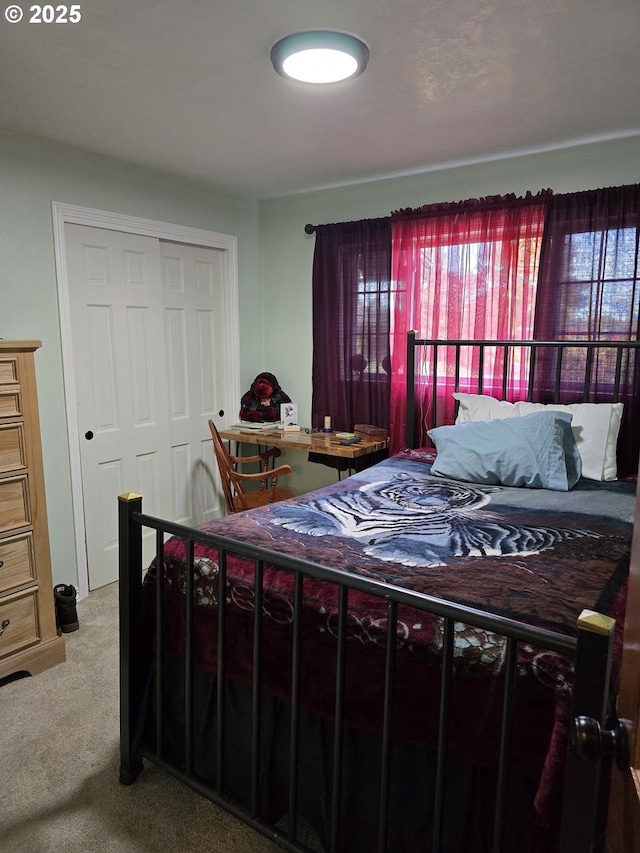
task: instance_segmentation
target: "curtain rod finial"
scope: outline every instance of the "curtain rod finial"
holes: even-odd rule
[[[314,225],[307,223],[304,228],[306,234],[312,234],[315,232],[316,228]]]

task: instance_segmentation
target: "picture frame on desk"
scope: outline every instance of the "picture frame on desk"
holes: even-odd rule
[[[298,404],[291,402],[281,404],[281,426],[284,430],[288,427],[294,427],[299,430],[298,408]]]

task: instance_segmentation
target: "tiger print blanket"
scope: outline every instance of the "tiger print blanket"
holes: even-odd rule
[[[584,607],[611,615],[622,625],[635,495],[634,484],[581,482],[569,493],[475,485],[431,476],[429,452],[407,451],[336,484],[281,503],[219,519],[202,529],[332,567],[574,636],[577,617]],[[571,663],[560,656],[520,644],[516,719],[512,745],[520,769],[540,781],[541,808],[552,808],[566,744],[568,706],[572,677]],[[452,747],[465,759],[490,764],[499,736],[501,689],[500,675],[505,653],[505,640],[459,622],[455,627]],[[398,617],[395,725],[405,738],[428,742],[437,719],[443,627],[441,620],[414,609],[400,607]],[[350,590],[345,713],[347,723],[366,730],[380,727],[387,612],[385,600]],[[333,715],[338,596],[335,586],[308,577],[305,581],[301,688],[303,704],[325,717]],[[293,579],[289,573],[267,566],[264,575],[264,683],[277,697],[290,696],[290,641],[293,617]],[[251,683],[254,593],[252,562],[231,556],[227,562],[228,675]],[[215,672],[218,559],[217,550],[196,544],[194,574],[197,611],[194,621],[196,666]],[[181,655],[184,637],[183,601],[186,575],[184,542],[174,539],[166,543],[164,566],[168,649]]]

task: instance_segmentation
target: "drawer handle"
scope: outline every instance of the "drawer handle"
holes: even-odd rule
[[[0,635],[2,635],[5,629],[9,626],[11,620],[7,619],[3,619],[1,624],[0,631]]]
[[[4,565],[4,561],[2,560],[0,560],[0,567],[1,569]]]

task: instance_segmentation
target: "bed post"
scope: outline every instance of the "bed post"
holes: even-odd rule
[[[595,848],[596,837],[604,832],[606,813],[603,809],[606,804],[608,786],[601,783],[601,759],[614,755],[619,768],[628,760],[628,742],[625,725],[618,720],[613,730],[607,731],[611,661],[615,626],[615,619],[585,609],[579,617],[573,695],[569,731],[570,739],[568,747],[560,846],[560,853],[587,853]]]
[[[142,496],[132,493],[118,495],[119,565],[119,626],[120,648],[120,764],[119,779],[122,784],[132,784],[142,770],[142,760],[134,755],[133,744],[136,723],[138,719],[143,687],[140,662],[141,649],[140,638],[142,568],[142,525],[132,522],[132,514],[142,512]]]
[[[410,330],[407,334],[406,373],[406,426],[405,431],[407,448],[414,448],[415,444],[415,351],[416,330]]]

